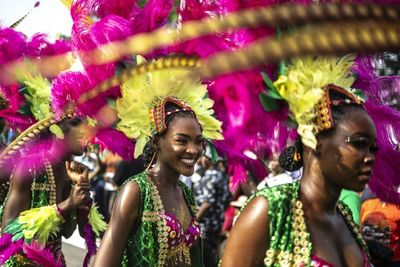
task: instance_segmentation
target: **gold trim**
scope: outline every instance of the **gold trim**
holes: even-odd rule
[[[43,131],[47,129],[52,125],[60,122],[65,119],[74,117],[74,112],[68,112],[60,117],[58,120],[52,117],[46,118],[38,122],[31,126],[23,132],[9,145],[7,147],[0,155],[0,159],[4,159],[9,157],[17,152],[20,148],[33,139],[39,134]]]

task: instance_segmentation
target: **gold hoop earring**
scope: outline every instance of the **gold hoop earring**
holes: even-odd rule
[[[151,160],[145,171],[146,172],[149,170],[152,165],[154,161],[156,156],[156,152],[154,152]]]

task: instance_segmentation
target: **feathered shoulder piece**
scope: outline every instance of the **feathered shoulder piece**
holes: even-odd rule
[[[207,87],[199,82],[192,79],[184,78],[190,70],[182,68],[164,69],[156,69],[155,66],[160,62],[154,61],[148,66],[149,71],[144,74],[127,79],[122,85],[122,97],[117,100],[117,110],[120,121],[117,127],[128,136],[136,140],[135,152],[134,154],[135,158],[142,154],[146,142],[156,133],[161,133],[165,128],[165,109],[166,102],[170,102],[177,106],[182,110],[192,111],[202,127],[204,137],[208,139],[222,139],[221,122],[214,117],[213,102],[207,95]],[[144,59],[138,56],[138,62],[144,63]]]
[[[315,134],[319,132],[321,128],[318,124],[319,119],[318,108],[323,106],[329,99],[326,93],[326,86],[333,83],[336,87],[341,88],[353,95],[351,87],[356,78],[351,71],[355,58],[352,54],[341,58],[333,57],[310,57],[294,59],[287,69],[285,74],[282,74],[274,84],[282,98],[287,102],[296,122],[298,126],[297,130],[302,139],[302,143],[312,148],[316,147],[317,142]]]

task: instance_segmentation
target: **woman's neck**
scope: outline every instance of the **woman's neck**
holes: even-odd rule
[[[158,161],[157,161],[154,167],[150,169],[149,174],[153,177],[155,182],[160,186],[164,188],[166,188],[170,187],[174,189],[178,186],[178,182],[180,177],[180,173],[179,173],[174,170],[169,166]]]
[[[63,163],[68,160],[69,160],[71,155],[68,152],[67,154],[67,150],[65,147],[63,143],[57,140],[54,140],[52,143],[50,150],[49,149],[48,154],[52,163],[57,164]]]
[[[310,161],[311,165],[305,167],[303,175],[300,183],[300,198],[304,206],[316,213],[336,213],[336,206],[341,192],[341,188],[331,182],[328,178],[324,177],[321,170],[315,159],[315,161]]]

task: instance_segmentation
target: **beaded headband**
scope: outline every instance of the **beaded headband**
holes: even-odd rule
[[[164,133],[167,128],[166,121],[166,117],[173,114],[173,113],[182,112],[188,111],[194,113],[190,106],[186,103],[175,97],[171,96],[166,97],[160,101],[158,103],[153,109],[149,110],[151,118],[151,120],[154,124],[154,127],[157,133],[161,134]],[[174,109],[176,110],[166,112],[166,108],[165,108],[167,103],[172,103],[176,105],[181,108]]]
[[[331,106],[348,105],[354,105],[363,106],[363,101],[358,97],[347,90],[333,84],[328,84],[323,88],[324,92],[322,97],[316,106],[316,120],[317,132],[325,131],[333,128],[334,124]],[[331,91],[335,91],[347,97],[343,100],[332,100],[330,96]]]

